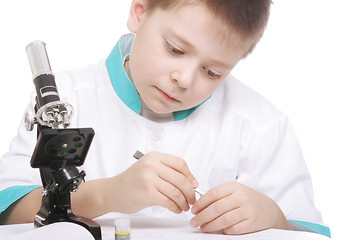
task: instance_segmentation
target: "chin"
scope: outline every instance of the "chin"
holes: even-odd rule
[[[156,109],[154,110],[150,108],[152,111],[158,114],[168,114],[173,112],[175,111],[166,110],[162,109],[158,110]]]
[[[160,106],[156,104],[151,104],[147,105],[152,111],[158,114],[166,114],[174,112],[168,108],[164,108],[164,106]]]
[[[174,107],[172,108],[168,106],[160,101],[151,101],[147,106],[154,112],[158,114],[167,114],[187,109],[189,108],[176,108]]]

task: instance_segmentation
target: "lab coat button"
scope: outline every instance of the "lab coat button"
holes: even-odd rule
[[[152,137],[153,141],[157,141],[161,140],[162,136],[161,132],[159,131],[155,131],[154,133],[153,131]]]

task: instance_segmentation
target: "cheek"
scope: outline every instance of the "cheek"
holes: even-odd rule
[[[132,80],[137,88],[142,88],[143,85],[153,84],[152,83],[156,77],[157,69],[154,69],[155,64],[147,58],[145,57],[147,56],[142,56],[141,58],[137,58],[131,62],[130,66],[131,70]]]
[[[137,55],[137,57],[135,61],[131,65],[131,69],[134,69],[134,74],[132,74],[134,82],[144,84],[148,84],[152,85],[155,84],[160,81],[161,77],[165,74],[166,67],[163,61],[161,61],[161,58],[157,57],[156,53],[154,52],[144,52],[141,54]]]
[[[157,55],[152,55],[148,57],[149,61],[147,65],[144,70],[144,74],[146,74],[146,76],[144,77],[151,78],[151,82],[155,83],[159,81],[160,81],[161,77],[164,75],[166,67],[162,61],[157,57],[154,57]]]

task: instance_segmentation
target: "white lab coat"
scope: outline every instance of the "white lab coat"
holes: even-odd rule
[[[163,123],[152,122],[131,110],[118,96],[111,85],[105,62],[105,60],[96,65],[57,74],[56,81],[61,99],[72,104],[74,109],[71,127],[92,127],[95,131],[95,137],[85,162],[80,168],[86,171],[86,180],[110,177],[119,174],[134,163],[133,153],[138,149],[142,152],[157,151],[172,154],[183,158],[187,163],[190,170],[198,181],[200,188],[206,191],[224,182],[237,181],[269,196],[278,204],[288,219],[298,220],[315,223],[322,223],[321,215],[314,205],[311,179],[303,158],[296,135],[287,117],[261,96],[231,76],[226,79],[207,101],[188,117],[182,120]],[[17,137],[12,140],[10,150],[0,159],[0,190],[16,185],[41,184],[38,169],[30,168],[30,160],[36,141],[36,131],[27,132],[21,123]],[[142,213],[161,216],[173,213],[159,207],[142,210]],[[32,102],[27,110],[34,108]]]

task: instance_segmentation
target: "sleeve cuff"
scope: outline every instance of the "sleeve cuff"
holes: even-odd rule
[[[30,192],[38,188],[43,187],[39,185],[35,185],[21,186],[16,185],[16,186],[9,187],[1,191],[0,192],[0,214],[4,211],[12,204]]]
[[[330,230],[328,227],[318,224],[304,221],[292,220],[288,220],[288,221],[294,229],[294,230],[299,231],[304,231],[317,233],[328,237],[330,238],[331,237]]]

